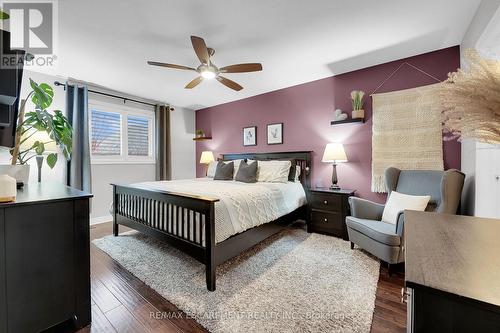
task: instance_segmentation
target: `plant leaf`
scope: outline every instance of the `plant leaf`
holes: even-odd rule
[[[33,146],[37,155],[42,155],[44,153],[45,149],[44,143],[42,142],[36,141]]]
[[[51,106],[53,100],[54,92],[51,86],[45,83],[38,85],[35,81],[30,78],[30,84],[33,90],[34,94],[32,98],[32,101],[39,109],[44,110]]]
[[[53,169],[57,162],[57,159],[58,157],[56,153],[52,153],[48,155],[46,159],[47,161],[47,163],[51,169]]]
[[[6,13],[1,10],[0,11],[0,20],[5,20],[10,18],[10,16]]]
[[[27,61],[31,61],[36,57],[33,54],[26,52],[25,55],[25,60]]]

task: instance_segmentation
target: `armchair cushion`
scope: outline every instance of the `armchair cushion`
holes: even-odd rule
[[[396,225],[379,221],[357,218],[349,215],[346,219],[346,223],[348,227],[378,242],[391,246],[399,246],[401,243],[401,238],[396,232]]]
[[[409,195],[401,193],[394,191],[392,191],[389,197],[385,206],[381,220],[387,223],[397,224],[398,218],[400,212],[406,209],[414,210],[423,211],[425,210],[431,197],[430,195],[425,196],[421,196]]]

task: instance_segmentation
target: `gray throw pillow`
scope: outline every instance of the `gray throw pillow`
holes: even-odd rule
[[[257,182],[257,178],[258,162],[256,161],[253,162],[249,164],[248,165],[247,161],[242,161],[240,164],[239,168],[235,177],[235,180],[238,181],[248,183],[253,183]]]
[[[217,165],[216,171],[215,173],[214,180],[233,180],[234,164],[234,162],[224,163],[223,161],[219,161]]]

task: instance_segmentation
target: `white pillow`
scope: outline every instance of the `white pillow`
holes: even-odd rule
[[[208,167],[207,173],[207,177],[212,178],[214,178],[218,162],[219,161],[211,161]]]
[[[405,209],[421,211],[424,211],[427,206],[431,196],[416,196],[403,194],[395,191],[392,191],[388,199],[384,209],[382,217],[382,221],[389,223],[396,224],[399,212],[404,211]]]
[[[298,164],[296,167],[296,172],[294,181],[297,182],[301,181],[300,180],[301,170],[301,168]]]
[[[291,161],[281,161],[275,160],[277,161],[258,161],[258,167],[257,182],[278,182],[287,183],[290,169],[291,165]]]
[[[238,159],[236,160],[231,161],[233,162],[234,162],[234,168],[233,179],[234,179],[238,171],[240,164],[243,160],[244,159]],[[231,162],[229,161],[224,162],[226,163]]]

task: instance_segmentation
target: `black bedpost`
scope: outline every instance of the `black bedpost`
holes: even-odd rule
[[[119,231],[119,227],[117,221],[117,216],[118,202],[118,198],[116,192],[116,185],[113,185],[113,234],[114,236],[118,236]]]
[[[210,201],[209,206],[208,214],[205,215],[205,238],[206,260],[206,279],[207,289],[210,291],[215,291],[216,287],[216,278],[215,251],[215,203]]]

